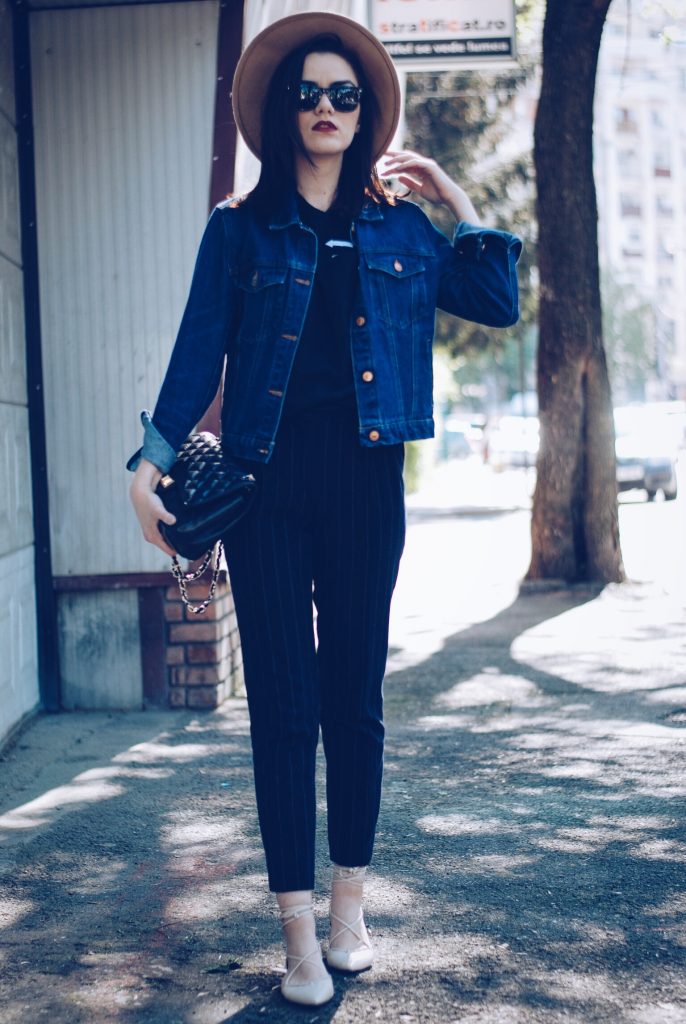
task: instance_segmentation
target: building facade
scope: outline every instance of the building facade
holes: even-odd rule
[[[0,0],[0,463],[0,696],[0,739],[40,701],[39,686],[31,454],[29,439],[29,395],[23,278],[22,232],[19,197],[19,140],[14,70],[13,19],[8,0]]]
[[[657,11],[651,15],[630,8],[625,0],[616,0],[610,7],[601,47],[596,90],[595,131],[595,158],[599,216],[600,263],[651,307],[655,370],[646,398],[686,398],[686,34]]]

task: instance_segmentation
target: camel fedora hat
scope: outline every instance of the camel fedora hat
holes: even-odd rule
[[[333,33],[338,36],[345,47],[355,53],[365,73],[370,88],[376,97],[380,113],[374,132],[374,160],[378,159],[390,145],[399,121],[401,100],[398,77],[391,59],[382,43],[366,28],[352,19],[330,12],[308,10],[282,18],[263,29],[246,47],[236,67],[232,89],[232,104],[236,124],[248,147],[255,156],[261,157],[262,112],[272,75],[282,60],[291,52],[316,36]]]

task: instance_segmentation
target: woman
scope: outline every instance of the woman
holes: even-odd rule
[[[412,202],[397,201],[382,185],[374,166],[391,142],[401,110],[397,76],[384,48],[365,28],[337,14],[308,13],[289,16],[265,29],[245,50],[234,76],[233,105],[237,124],[248,146],[262,161],[260,181],[243,200],[226,200],[213,209],[200,246],[188,301],[154,414],[144,412],[145,444],[127,464],[136,471],[130,493],[146,539],[170,554],[157,521],[174,522],[153,491],[216,392],[226,356],[226,376],[222,408],[222,440],[225,451],[256,474],[258,492],[248,513],[224,540],[242,645],[251,727],[256,794],[270,889],[277,895],[286,940],[287,968],[280,988],[288,1000],[317,1006],[331,998],[334,989],[316,940],[312,901],[315,836],[315,757],[320,727],[325,751],[329,849],[333,868],[327,965],[352,972],[371,967],[373,954],[362,911],[363,881],[372,854],[381,790],[384,736],[382,683],[387,654],[389,611],[405,537],[403,480],[404,440],[433,436],[431,350],[436,306],[485,324],[508,327],[518,316],[515,266],[521,243],[510,234],[481,228],[467,195],[431,160],[406,151],[388,151],[386,172],[419,196],[448,206],[458,222],[452,244]],[[315,645],[312,600],[317,611]]]

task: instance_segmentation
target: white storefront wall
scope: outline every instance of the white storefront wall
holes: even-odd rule
[[[17,723],[39,703],[38,689],[33,535],[24,324],[23,275],[21,257],[17,133],[13,74],[12,23],[7,0],[0,0],[0,742]]]
[[[128,501],[125,461],[141,442],[140,409],[154,404],[183,310],[199,240],[207,220],[212,153],[218,5],[216,0],[193,3],[167,3],[34,12],[31,21],[31,34],[41,315],[54,574],[60,576],[166,570],[169,559],[143,540]]]
[[[30,16],[40,293],[53,572],[61,578],[168,570],[168,557],[144,541],[129,502],[126,459],[141,443],[140,409],[154,405],[184,307],[198,245],[208,217],[216,75],[218,1],[202,0],[196,3],[166,3],[37,11]],[[132,588],[58,592],[58,621],[63,704],[67,707],[137,707],[142,701],[138,593]]]

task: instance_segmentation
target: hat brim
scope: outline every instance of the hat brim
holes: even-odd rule
[[[399,122],[401,97],[398,77],[393,63],[384,46],[367,28],[347,17],[330,12],[299,12],[278,20],[265,28],[248,44],[237,65],[232,85],[232,105],[236,124],[247,146],[256,157],[261,158],[261,138],[263,107],[272,76],[280,62],[291,52],[319,34],[334,33],[340,37],[344,47],[356,53],[378,105],[379,117],[373,133],[373,159],[377,161],[390,145]]]

